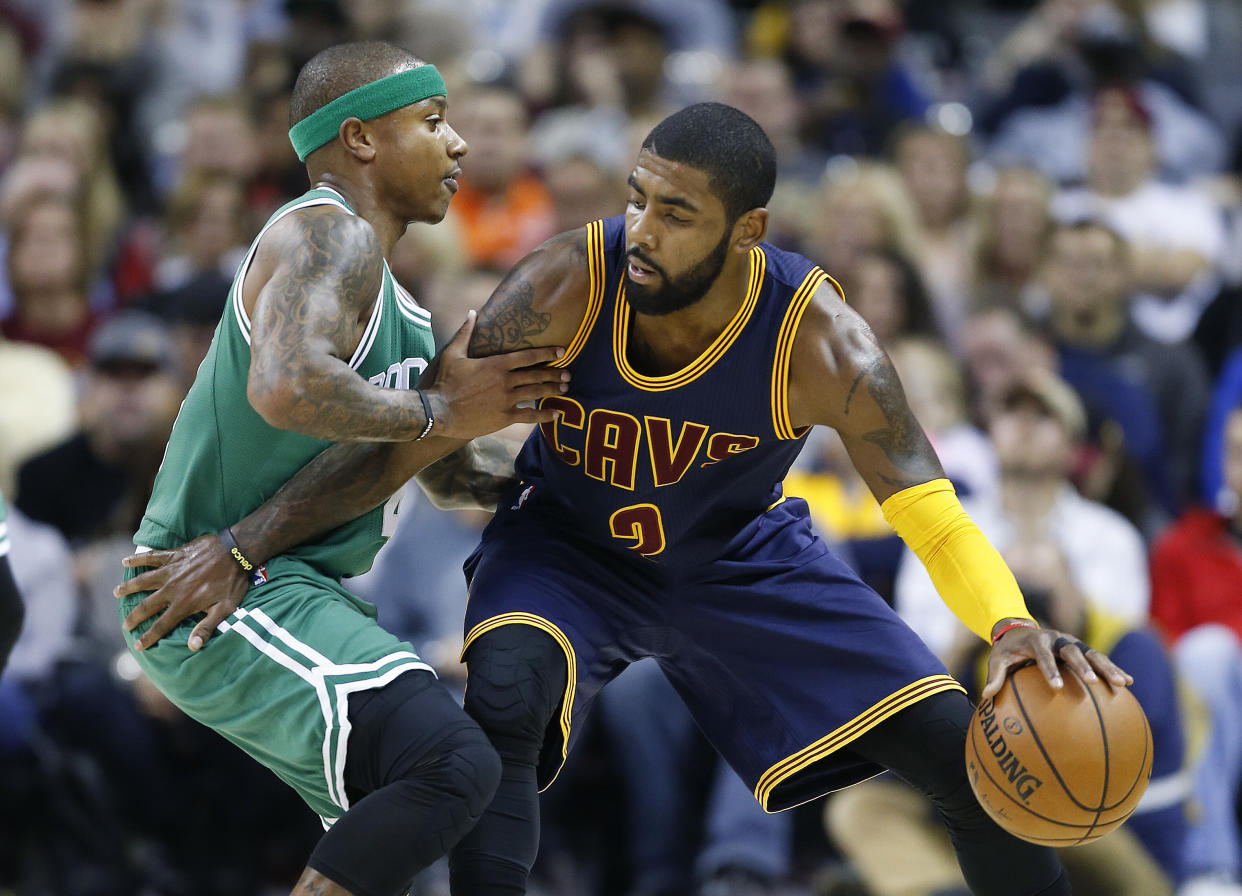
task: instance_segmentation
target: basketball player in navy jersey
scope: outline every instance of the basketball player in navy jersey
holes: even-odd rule
[[[961,687],[898,617],[814,536],[804,501],[782,496],[781,482],[812,424],[835,427],[890,522],[928,567],[944,599],[981,638],[994,642],[984,696],[996,693],[1008,669],[1032,659],[1058,687],[1057,656],[1080,674],[1126,685],[1130,677],[1086,644],[1035,625],[1005,564],[962,510],[928,441],[912,415],[891,364],[833,279],[807,259],[763,242],[776,169],[773,147],[756,123],[730,106],[702,103],[672,115],[648,135],[631,175],[626,213],[551,239],[516,266],[479,314],[470,353],[482,356],[528,346],[568,345],[561,363],[574,373],[568,394],[543,400],[561,414],[532,433],[516,461],[517,478],[466,566],[472,589],[466,619],[467,707],[503,758],[502,780],[495,801],[451,855],[453,896],[522,894],[538,847],[538,790],[554,780],[595,693],[631,661],[654,655],[712,742],[770,812],[786,809],[889,768],[932,798],[945,820],[968,883],[981,896],[1066,895],[1070,888],[1054,853],[1004,834],[980,809],[965,778],[964,740],[972,709]],[[405,444],[334,446],[309,464],[264,507],[232,528],[248,556],[261,560],[384,500],[410,477]],[[160,589],[134,611],[140,617],[159,614],[157,638],[187,614],[239,599],[246,586],[214,535],[158,557],[159,567],[129,582],[128,590]],[[438,473],[459,492],[505,471],[454,468],[449,460]]]

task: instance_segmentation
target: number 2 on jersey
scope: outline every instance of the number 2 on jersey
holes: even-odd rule
[[[624,507],[614,512],[610,518],[610,527],[612,536],[625,541],[634,542],[627,547],[643,556],[649,557],[661,553],[666,545],[666,541],[661,514],[658,507],[648,502]]]

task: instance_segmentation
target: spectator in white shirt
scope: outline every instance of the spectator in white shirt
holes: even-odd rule
[[[1217,291],[1216,271],[1225,251],[1225,228],[1219,208],[1192,186],[1178,186],[1158,181],[1151,113],[1136,91],[1118,88],[1099,91],[1094,106],[1086,185],[1064,192],[1053,200],[1052,213],[1059,221],[1098,219],[1117,231],[1131,245],[1133,260],[1131,287],[1135,294],[1134,319],[1153,338],[1168,342],[1182,341],[1192,333],[1201,313]]]
[[[988,427],[1000,466],[999,488],[964,499],[963,506],[1007,561],[1027,596],[1039,591],[1054,597],[1059,589],[1077,589],[1088,603],[1131,625],[1141,625],[1147,618],[1150,590],[1144,546],[1138,530],[1117,513],[1078,494],[1068,479],[1085,426],[1084,410],[1072,388],[1050,372],[1032,371],[1007,391]],[[973,646],[973,637],[942,601],[924,570],[907,550],[900,565],[895,588],[895,609],[952,669],[962,650]]]

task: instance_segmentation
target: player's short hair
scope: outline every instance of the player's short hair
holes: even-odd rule
[[[390,75],[425,65],[424,61],[408,51],[390,43],[382,41],[362,41],[336,45],[319,52],[302,67],[295,82],[290,103],[289,122],[291,127],[328,103],[350,91]]]
[[[707,173],[711,187],[722,203],[729,218],[734,220],[747,211],[765,206],[772,196],[776,180],[776,157],[773,145],[759,124],[740,110],[722,103],[706,102],[689,106],[667,117],[650,132],[641,147],[666,160],[689,165]]]

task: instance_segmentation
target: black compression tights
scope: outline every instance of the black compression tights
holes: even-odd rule
[[[526,892],[527,879],[537,853],[539,837],[539,805],[536,769],[545,733],[565,694],[567,670],[565,654],[548,634],[527,624],[510,624],[486,633],[471,645],[467,657],[469,671],[465,709],[480,724],[501,757],[502,771],[495,798],[478,822],[450,854],[452,896],[520,896]]]
[[[413,876],[446,853],[475,822],[493,794],[500,770],[498,757],[477,725],[465,715],[449,692],[429,672],[415,671],[403,674],[383,688],[354,694],[350,699],[351,732],[344,776],[352,807],[323,835],[307,864],[356,896],[395,896],[407,893]]]
[[[979,805],[969,785],[965,767],[965,739],[973,709],[968,700],[959,690],[940,693],[906,708],[851,743],[848,749],[889,769],[932,800],[947,827],[966,881],[976,896],[1070,896],[1070,885],[1053,850],[1016,839],[997,826]]]
[[[530,626],[515,623],[488,632],[470,647],[466,708],[487,733],[502,759],[502,775],[495,799],[479,821],[450,854],[452,896],[523,896],[538,847],[539,817],[536,769],[544,736],[565,691],[565,656],[550,636]],[[998,828],[977,804],[965,775],[964,740],[972,709],[961,692],[948,692],[923,700],[892,717],[849,745],[856,753],[888,767],[932,799],[948,827],[967,881],[977,896],[1070,896],[1069,884],[1052,850],[1019,841]]]

